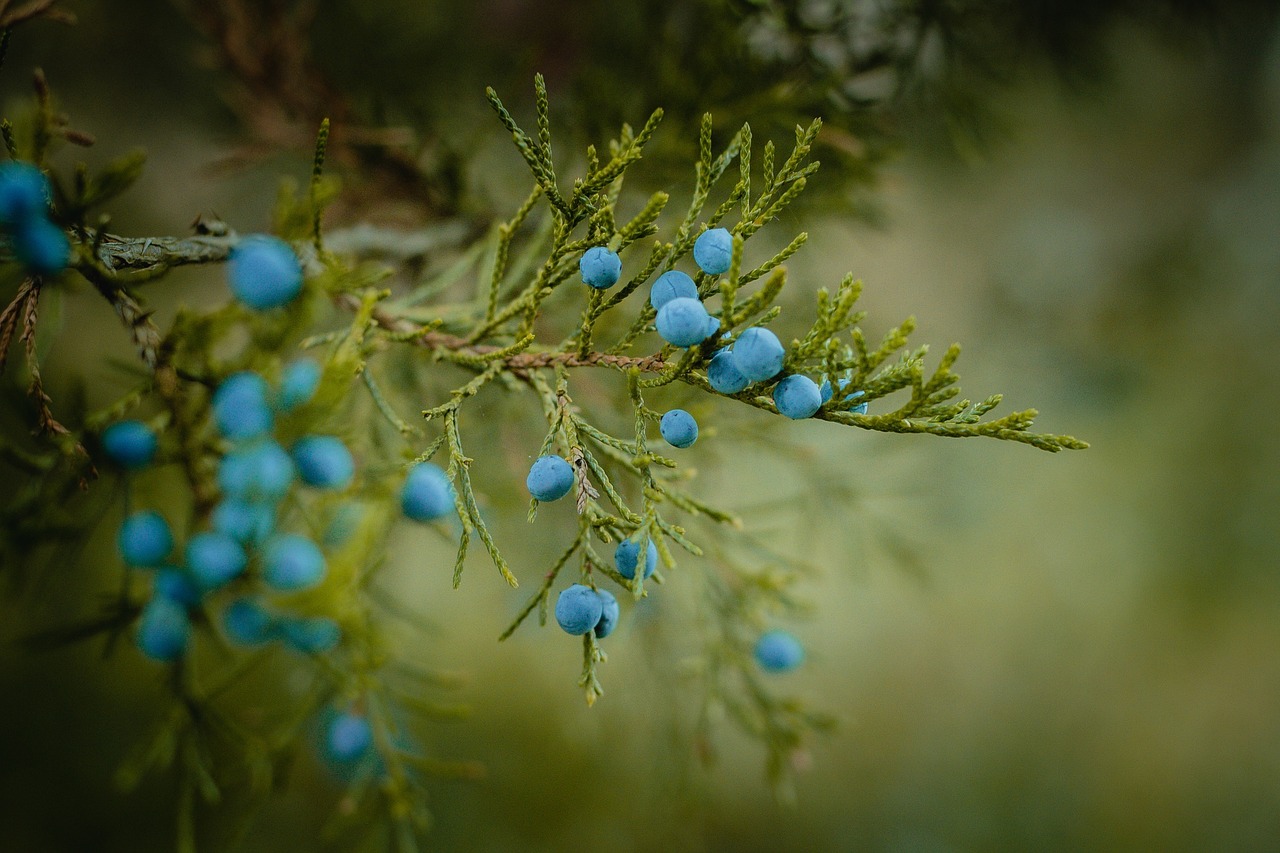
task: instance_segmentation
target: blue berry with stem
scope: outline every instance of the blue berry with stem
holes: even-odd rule
[[[735,394],[744,390],[751,383],[738,368],[731,349],[723,349],[712,358],[707,368],[707,378],[713,389],[722,394]]]
[[[39,218],[47,217],[51,192],[48,178],[34,164],[20,161],[10,161],[0,165],[0,225],[11,227]]]
[[[126,518],[120,527],[117,538],[118,550],[124,562],[131,567],[146,568],[157,567],[163,563],[173,549],[174,542],[171,530],[166,520],[158,512],[147,510],[134,513]]]
[[[676,298],[698,298],[697,286],[693,279],[685,273],[677,270],[670,270],[659,277],[651,287],[649,299],[651,305],[655,311],[659,310],[668,302]]]
[[[239,542],[227,534],[214,531],[196,533],[188,539],[184,552],[186,569],[201,587],[212,590],[222,587],[244,571],[248,562],[247,555]]]
[[[170,567],[158,569],[153,579],[152,591],[153,597],[163,597],[189,608],[198,604],[202,595],[202,591],[195,581],[186,573],[178,569]]]
[[[136,642],[143,654],[157,661],[170,662],[182,656],[186,649],[190,638],[191,626],[186,608],[181,604],[163,596],[153,598],[143,607],[138,624]]]
[[[574,484],[574,471],[569,462],[557,455],[545,455],[536,460],[531,467],[526,480],[527,489],[533,497],[542,502],[556,501],[568,494]]]
[[[820,387],[814,381],[806,376],[796,374],[785,377],[774,387],[773,398],[779,413],[791,419],[802,419],[809,418],[818,411],[822,404]]]
[[[595,289],[605,289],[611,287],[618,281],[621,271],[621,262],[618,254],[603,246],[597,246],[589,249],[583,254],[579,264],[582,281]]]
[[[668,443],[677,448],[687,448],[694,444],[698,436],[698,424],[692,415],[683,409],[674,409],[665,413],[660,420],[660,431],[662,436]]]
[[[295,534],[282,534],[274,537],[266,543],[263,552],[263,576],[266,583],[274,589],[286,591],[310,588],[319,583],[324,576],[326,565],[323,553],[315,544],[305,537]]]
[[[715,228],[706,231],[698,237],[694,244],[693,251],[694,260],[703,271],[712,275],[719,275],[728,271],[731,265],[733,241],[730,232],[724,228]]]
[[[30,274],[45,276],[54,276],[65,270],[70,260],[71,248],[67,235],[58,225],[42,217],[20,222],[13,226],[11,233],[13,253],[16,258]]]
[[[331,436],[309,435],[301,438],[293,445],[292,456],[300,479],[309,486],[326,489],[343,489],[350,483],[354,475],[354,460],[346,445],[337,437]]]
[[[319,616],[285,619],[280,622],[280,631],[285,643],[297,651],[307,654],[321,654],[332,650],[338,646],[342,635],[341,629],[337,622],[328,617]]]
[[[224,610],[222,616],[222,625],[227,638],[235,644],[246,646],[255,646],[264,644],[274,639],[279,634],[279,621],[256,597],[243,597],[230,602]]]
[[[743,331],[734,343],[732,350],[735,365],[741,374],[750,382],[760,382],[770,379],[782,370],[785,359],[785,349],[775,334],[768,329],[761,327],[752,327]]]
[[[303,273],[299,260],[290,245],[276,237],[266,235],[254,235],[242,239],[230,253],[227,271],[230,288],[234,296],[245,305],[256,310],[266,310],[284,305],[296,298],[302,289]]]
[[[405,516],[416,521],[427,522],[439,519],[455,511],[454,490],[446,472],[438,466],[429,462],[422,462],[413,466],[409,471],[401,490],[400,501],[402,511]]]
[[[243,500],[236,498],[226,498],[214,508],[211,519],[214,530],[227,535],[244,544],[255,544],[265,540],[271,533],[275,524],[275,508],[268,503]]]
[[[249,502],[277,502],[288,492],[295,475],[294,465],[288,453],[275,440],[267,439],[235,450],[225,455],[220,461],[218,471],[218,483],[225,496]]]
[[[665,303],[657,314],[655,325],[660,336],[669,343],[681,347],[689,347],[697,345],[707,338],[710,333],[708,327],[709,315],[702,303],[695,298],[677,297]]]
[[[258,437],[270,431],[274,422],[273,414],[269,404],[269,389],[265,379],[256,373],[245,371],[231,375],[220,384],[212,398],[212,409],[215,423],[220,433],[226,438],[237,441]]]
[[[612,633],[617,624],[620,614],[619,604],[615,596],[607,590],[597,588],[596,593],[600,599],[602,607],[602,615],[594,630],[595,636],[599,639],[604,639]]]
[[[287,364],[281,375],[280,385],[276,400],[276,407],[283,412],[288,412],[311,401],[317,391],[323,370],[315,360],[308,358],[299,358]]]
[[[371,725],[365,716],[349,712],[344,712],[334,717],[327,726],[325,740],[327,756],[336,762],[343,763],[355,762],[365,755],[373,745],[373,734]]]
[[[757,662],[763,669],[772,672],[783,672],[794,670],[803,662],[805,654],[804,649],[799,640],[787,631],[775,629],[764,633],[755,644],[754,655]]]
[[[593,588],[580,584],[574,584],[559,593],[555,607],[555,617],[562,630],[572,635],[583,635],[593,630],[601,620],[604,603]]]
[[[614,557],[615,565],[620,575],[628,579],[634,579],[636,571],[640,547],[639,543],[633,539],[624,539],[616,546]],[[652,575],[656,568],[658,557],[657,548],[653,540],[649,538],[646,551],[644,576],[646,579]]]
[[[150,427],[140,421],[134,420],[123,420],[112,424],[103,431],[102,438],[103,447],[108,456],[117,464],[126,469],[133,470],[145,467],[152,462],[156,454],[158,444],[156,435]]]

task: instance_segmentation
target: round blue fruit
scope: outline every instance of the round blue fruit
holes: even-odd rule
[[[350,483],[354,475],[354,460],[346,446],[338,437],[313,435],[301,438],[293,446],[292,457],[296,465],[299,477],[307,485],[327,489],[343,489]]]
[[[289,363],[282,372],[279,391],[276,402],[278,409],[283,412],[288,412],[311,401],[317,390],[323,371],[317,362],[309,358],[300,358]]]
[[[710,335],[708,328],[709,315],[702,303],[695,298],[677,297],[665,303],[658,312],[655,325],[660,336],[669,343],[682,347],[696,346]]]
[[[339,714],[329,723],[326,733],[326,750],[330,759],[340,763],[350,763],[358,760],[373,746],[373,735],[372,728],[366,717],[348,712]]]
[[[603,289],[611,287],[618,281],[621,271],[621,262],[619,256],[614,252],[603,246],[596,246],[587,250],[580,260],[580,271],[583,282],[594,288]]]
[[[628,579],[634,579],[640,547],[638,542],[631,539],[622,540],[617,546],[614,555],[615,565],[620,575]],[[654,541],[650,538],[646,551],[644,576],[646,579],[652,575],[655,569],[659,555]]]
[[[244,237],[230,253],[228,267],[228,281],[234,296],[248,307],[258,310],[265,310],[283,305],[293,300],[302,291],[303,271],[296,255],[289,245],[276,237],[265,235]]]
[[[265,379],[256,373],[245,371],[231,375],[221,383],[213,395],[211,403],[215,423],[221,435],[232,440],[243,440],[258,437],[270,431],[273,426],[273,414],[269,404],[269,390]]]
[[[735,359],[731,349],[724,349],[714,356],[707,368],[707,378],[713,389],[722,394],[736,394],[745,389],[751,383],[737,367]]]
[[[13,226],[11,234],[14,255],[27,271],[33,275],[54,276],[65,270],[70,260],[71,248],[67,235],[60,227],[47,219],[40,217],[20,222]]]
[[[773,397],[778,412],[791,419],[806,419],[816,413],[822,404],[821,391],[818,385],[809,378],[801,375],[791,375],[786,377],[775,386]]]
[[[542,502],[555,501],[565,496],[574,486],[574,474],[572,466],[564,459],[556,454],[541,457],[534,462],[527,476],[526,483],[527,489],[533,497]]]
[[[294,465],[288,453],[275,440],[264,440],[235,450],[225,455],[219,463],[218,476],[219,485],[224,495],[249,502],[272,502],[280,500],[288,491],[295,474]]]
[[[785,359],[785,350],[778,338],[772,331],[762,327],[752,327],[743,331],[733,345],[732,351],[735,365],[740,373],[750,382],[760,382],[770,379],[782,370]]]
[[[660,431],[663,438],[671,445],[678,448],[686,448],[694,444],[698,436],[698,425],[693,416],[683,409],[674,409],[665,413],[660,420]]]
[[[175,568],[162,568],[157,571],[153,579],[152,593],[154,597],[163,597],[189,608],[199,603],[202,593],[201,589],[187,573]]]
[[[593,588],[580,584],[573,584],[559,594],[555,608],[555,616],[558,623],[563,630],[572,635],[583,635],[594,629],[601,620],[604,604]]]
[[[242,573],[247,566],[248,558],[241,544],[235,539],[225,533],[209,531],[195,534],[188,539],[184,552],[186,569],[201,587],[209,590],[220,588]]]
[[[400,495],[401,509],[405,516],[416,521],[429,522],[446,516],[455,511],[454,491],[446,472],[431,462],[422,462],[413,466],[408,473]]]
[[[321,654],[336,648],[341,639],[341,629],[337,622],[330,618],[323,616],[287,619],[281,622],[280,629],[285,643],[297,651],[308,654]]]
[[[604,639],[612,633],[617,624],[620,614],[619,604],[615,596],[609,591],[597,588],[596,593],[600,599],[602,607],[602,614],[594,629],[595,636],[600,639]]]
[[[126,565],[134,567],[156,567],[162,564],[173,549],[174,541],[169,525],[163,517],[154,511],[147,510],[134,513],[125,519],[118,532],[117,543],[119,552]]]
[[[136,640],[138,647],[146,656],[158,661],[167,662],[175,660],[185,652],[191,633],[191,624],[186,608],[180,604],[165,597],[153,597],[143,608],[138,624]]]
[[[10,161],[0,165],[0,226],[13,227],[47,215],[51,195],[49,180],[34,164],[18,161]]]
[[[698,295],[697,286],[691,277],[681,271],[671,270],[660,276],[654,283],[651,288],[649,300],[652,307],[656,310],[660,310],[666,303],[675,298],[690,298],[697,299]]]
[[[242,500],[237,498],[226,498],[215,507],[212,514],[212,525],[215,530],[245,544],[255,544],[265,540],[271,533],[275,524],[275,510],[272,504]]]
[[[235,644],[247,646],[255,646],[264,644],[274,639],[279,634],[279,620],[255,597],[246,597],[234,600],[223,610],[222,621],[224,631],[228,639]]]
[[[733,240],[729,231],[724,228],[714,228],[701,234],[694,243],[693,252],[694,260],[703,271],[712,275],[719,275],[728,271],[731,265]]]
[[[754,652],[757,662],[763,669],[773,672],[785,672],[795,669],[803,662],[805,654],[803,646],[798,639],[788,632],[781,630],[771,630],[762,635],[757,642]]]
[[[155,433],[146,424],[136,420],[124,420],[112,424],[105,429],[102,435],[102,444],[107,454],[114,462],[127,469],[137,469],[145,467],[153,461],[157,450],[157,439]]]
[[[263,551],[263,577],[267,584],[277,590],[298,590],[314,586],[322,580],[326,567],[323,553],[314,543],[302,536],[294,534],[281,534],[268,541]]]

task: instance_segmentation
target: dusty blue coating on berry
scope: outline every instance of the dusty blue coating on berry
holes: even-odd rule
[[[705,337],[709,338],[713,336],[720,330],[721,326],[720,318],[709,315],[706,324],[706,333]]]
[[[526,483],[527,489],[533,497],[542,502],[555,501],[565,496],[574,486],[574,474],[572,466],[564,459],[556,454],[541,457],[534,462],[527,476]]]
[[[136,641],[139,648],[146,656],[158,661],[167,662],[175,660],[183,654],[188,644],[191,632],[190,621],[185,607],[164,596],[152,598],[143,608],[138,624]]]
[[[307,485],[327,489],[343,489],[350,483],[354,475],[354,460],[346,446],[338,437],[310,435],[299,439],[293,446],[292,457],[296,465],[299,477]]]
[[[696,263],[705,272],[712,275],[719,275],[729,270],[732,256],[732,236],[726,228],[715,228],[702,233],[694,243],[693,256]]]
[[[660,421],[660,431],[663,438],[671,445],[678,448],[686,448],[694,444],[698,436],[698,424],[692,415],[683,409],[673,409],[664,414]]]
[[[833,389],[829,379],[824,378],[820,386],[821,403],[824,405],[832,399],[833,393]]]
[[[634,579],[636,572],[636,566],[639,553],[639,543],[631,539],[627,539],[620,542],[616,548],[614,557],[617,570],[624,577],[628,579]],[[648,579],[652,575],[656,567],[658,557],[658,553],[655,543],[650,538],[646,551],[644,578]]]
[[[786,377],[775,386],[773,397],[778,412],[791,419],[802,419],[811,417],[822,406],[821,391],[818,385],[810,378],[800,375],[791,375]]]
[[[265,440],[233,451],[225,455],[219,463],[218,482],[224,495],[249,502],[270,502],[280,500],[288,491],[295,474],[294,465],[288,453],[275,440]]]
[[[272,532],[275,522],[275,511],[273,506],[267,503],[246,501],[235,498],[228,498],[219,503],[214,509],[212,515],[212,525],[215,530],[245,544],[254,544],[265,540]]]
[[[12,227],[11,237],[14,256],[31,274],[46,276],[54,276],[66,269],[70,259],[71,247],[67,234],[58,226],[45,218],[33,218],[18,223]]]
[[[272,429],[274,420],[272,411],[269,405],[269,390],[265,379],[253,372],[244,371],[232,375],[221,383],[212,398],[212,407],[215,423],[221,435],[232,440],[243,440],[263,435]]]
[[[280,630],[285,643],[299,652],[310,654],[321,654],[336,648],[341,639],[341,628],[333,619],[326,617],[308,617],[282,620]]]
[[[155,567],[161,565],[173,549],[174,541],[170,528],[166,520],[156,512],[147,510],[134,513],[124,520],[118,532],[117,543],[119,552],[125,564],[134,567]]]
[[[778,338],[772,331],[762,327],[752,327],[743,331],[733,345],[733,356],[735,365],[741,374],[751,382],[765,381],[776,375],[782,369],[785,359],[785,350]]]
[[[47,178],[33,163],[10,161],[0,165],[0,225],[15,226],[47,215],[50,195],[50,186]]]
[[[279,392],[277,398],[277,406],[281,411],[286,412],[310,402],[317,390],[322,373],[321,365],[309,358],[299,358],[289,363],[282,372]]]
[[[596,593],[600,600],[602,607],[601,617],[594,629],[595,636],[600,639],[604,639],[612,633],[617,624],[620,614],[619,604],[615,596],[609,591],[597,588]]]
[[[686,273],[676,270],[671,270],[660,276],[654,283],[651,288],[649,299],[651,305],[655,310],[659,310],[669,301],[676,298],[690,298],[697,299],[698,295],[696,283]]]
[[[153,596],[164,597],[186,607],[192,607],[199,603],[202,593],[201,589],[191,577],[181,570],[173,568],[163,568],[158,570],[154,576],[152,590]]]
[[[330,759],[342,763],[357,761],[369,750],[373,743],[373,732],[369,722],[364,716],[347,712],[338,715],[329,723],[326,734],[326,751]]]
[[[596,246],[587,250],[580,260],[580,271],[582,279],[585,283],[594,288],[603,289],[610,287],[618,281],[621,271],[621,262],[619,256],[614,252],[603,246]]]
[[[573,584],[559,594],[555,608],[555,616],[558,623],[563,630],[572,635],[583,635],[594,629],[600,621],[602,616],[603,602],[594,589],[581,584]]]
[[[263,577],[268,585],[279,590],[295,590],[309,588],[319,583],[324,575],[326,566],[323,554],[315,544],[305,537],[294,534],[282,534],[270,539],[263,550]]]
[[[253,646],[264,644],[275,638],[278,632],[278,621],[274,615],[267,610],[256,597],[244,597],[233,601],[224,609],[222,617],[222,625],[227,638],[238,645]]]
[[[300,293],[303,282],[303,272],[297,257],[289,245],[276,237],[265,235],[254,235],[241,240],[230,253],[227,271],[230,288],[236,298],[250,308],[264,310],[284,305],[292,300]]]
[[[798,639],[788,632],[781,630],[771,630],[762,635],[757,642],[754,652],[757,662],[763,669],[773,672],[785,672],[797,668],[804,660],[804,648]]]
[[[708,325],[709,316],[704,306],[695,298],[678,297],[667,302],[658,312],[655,325],[660,336],[669,343],[682,347],[690,347],[700,343],[709,336]]]
[[[444,517],[455,510],[453,487],[444,470],[431,462],[423,462],[415,465],[410,469],[400,493],[401,509],[405,516],[415,521],[428,522]]]
[[[722,394],[735,394],[745,389],[751,383],[741,372],[737,366],[731,350],[723,348],[711,361],[707,369],[707,378],[713,389]]]
[[[247,566],[248,558],[240,543],[225,533],[210,531],[195,534],[188,539],[184,552],[186,570],[204,589],[217,589],[241,574]]]
[[[157,439],[155,433],[146,424],[136,420],[124,420],[112,424],[105,429],[102,435],[103,448],[109,457],[119,465],[127,469],[137,469],[149,465],[154,458],[157,448]]]

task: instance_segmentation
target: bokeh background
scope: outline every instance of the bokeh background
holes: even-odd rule
[[[374,209],[358,196],[347,212],[397,220],[503,212],[528,184],[482,93],[490,82],[526,117],[533,70],[547,73],[567,140],[599,140],[616,119],[640,123],[653,105],[672,104],[648,181],[674,185],[694,155],[689,122],[710,109],[723,129],[751,117],[758,137],[787,142],[793,113],[820,112],[844,135],[830,143],[828,181],[780,227],[813,235],[792,266],[797,317],[815,289],[851,270],[864,280],[871,337],[915,313],[921,341],[966,343],[958,368],[969,396],[1004,391],[1009,405],[1041,409],[1040,427],[1090,440],[1091,450],[1050,456],[1020,445],[858,433],[822,423],[797,424],[777,436],[778,460],[762,463],[699,444],[700,491],[737,504],[754,535],[815,568],[803,591],[816,604],[811,619],[787,625],[806,641],[810,661],[786,685],[842,719],[836,734],[814,742],[792,807],[773,802],[758,746],[724,726],[720,764],[703,769],[688,750],[694,703],[679,673],[698,642],[679,574],[623,626],[604,671],[607,696],[588,711],[574,685],[580,651],[548,628],[492,643],[520,602],[479,566],[452,592],[450,546],[416,530],[392,543],[386,585],[421,614],[422,629],[404,633],[432,665],[466,672],[470,718],[422,733],[440,753],[483,761],[485,780],[433,784],[431,850],[646,851],[1274,850],[1280,848],[1280,477],[1277,323],[1280,319],[1280,29],[1274,3],[934,3],[966,50],[927,48],[915,69],[922,81],[850,106],[822,87],[847,70],[830,61],[816,72],[766,28],[737,29],[766,3],[656,4],[421,3],[321,3],[309,32],[313,58],[369,124],[414,129],[434,203]],[[26,97],[25,70],[41,64],[74,122],[99,137],[91,163],[140,145],[150,152],[149,173],[112,213],[119,232],[180,234],[197,212],[214,211],[245,230],[266,227],[280,174],[307,175],[306,149],[244,122],[243,98],[180,3],[68,1],[81,25],[32,24],[16,37],[0,82],[6,105]],[[105,659],[100,641],[36,653],[19,641],[33,630],[88,611],[112,582],[110,531],[103,527],[79,560],[6,585],[0,625],[0,850],[171,850],[173,786],[157,778],[125,797],[112,788],[116,767],[155,722],[157,675],[126,648]],[[318,835],[342,794],[339,781],[305,756],[235,850],[351,849]],[[129,359],[128,343],[105,307],[84,290],[66,297],[48,369],[56,401],[78,372],[110,389],[110,357]],[[489,497],[500,539],[536,563],[556,550],[523,522],[523,501],[502,496],[496,473]],[[154,299],[162,309],[225,299],[218,271],[191,271]],[[201,824],[210,849],[231,848],[230,836],[211,815]],[[821,30],[823,4],[802,4],[801,24]],[[753,430],[765,421],[751,413],[721,429]],[[772,45],[783,59],[748,60]]]

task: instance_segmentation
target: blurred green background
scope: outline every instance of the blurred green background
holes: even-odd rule
[[[867,162],[834,160],[830,187],[780,227],[811,232],[811,244],[792,264],[796,311],[848,269],[863,279],[870,337],[916,313],[921,341],[966,343],[959,369],[971,397],[1002,390],[1013,407],[1039,406],[1041,428],[1090,440],[1090,451],[1049,456],[1019,445],[857,433],[819,422],[792,425],[783,464],[751,466],[699,444],[700,491],[709,496],[739,496],[750,529],[822,570],[804,588],[817,605],[812,620],[794,625],[811,658],[788,686],[841,716],[839,732],[814,744],[794,808],[775,806],[763,778],[760,749],[724,726],[721,764],[702,770],[689,750],[694,708],[679,663],[698,648],[680,573],[623,626],[610,648],[604,700],[588,711],[575,687],[579,648],[528,626],[503,646],[492,642],[520,601],[481,568],[450,590],[451,546],[420,531],[404,531],[385,584],[423,613],[426,633],[404,633],[432,665],[467,672],[471,719],[422,733],[438,753],[485,762],[486,780],[432,785],[432,850],[649,851],[1280,850],[1280,508],[1276,329],[1280,318],[1280,31],[1272,4],[1026,4],[1014,22],[1006,4],[958,6],[995,67],[986,75],[961,62],[933,72],[934,87],[831,124],[878,139]],[[473,148],[458,178],[464,209],[501,211],[528,186],[500,127],[485,113],[482,86],[492,81],[527,116],[531,71],[547,71],[570,138],[597,139],[591,117],[574,113],[575,94],[638,124],[665,92],[659,77],[625,88],[627,43],[662,52],[646,26],[681,18],[659,3],[616,12],[613,38],[598,37],[605,12],[587,3],[416,4],[323,2],[313,31],[316,61],[351,90],[360,113],[445,140],[425,155],[435,165]],[[88,611],[115,581],[105,527],[78,564],[47,567],[37,583],[11,583],[0,626],[0,850],[170,850],[173,790],[162,778],[123,798],[111,788],[116,766],[156,720],[157,672],[126,650],[104,661],[100,642],[35,655],[16,641],[30,631]],[[93,162],[141,144],[152,166],[113,218],[124,234],[180,234],[198,211],[214,211],[245,229],[266,227],[278,174],[306,175],[304,152],[269,153],[234,171],[211,170],[243,137],[221,73],[196,65],[203,40],[172,4],[67,3],[82,19],[73,31],[39,23],[19,32],[4,72],[3,97],[13,107],[24,94],[20,70],[42,64],[75,123],[100,137]],[[317,830],[342,797],[338,782],[304,757],[238,849],[322,849]],[[77,371],[107,382],[103,354],[129,358],[128,344],[105,307],[84,290],[64,303],[65,334],[49,358],[55,401]],[[751,116],[751,76],[670,92],[676,106],[725,114],[721,129]],[[523,502],[491,494],[500,539],[540,560],[556,549],[523,526]],[[653,181],[678,180],[694,149],[675,109]],[[161,307],[224,299],[217,270],[183,274]],[[786,110],[764,96],[758,133],[785,142]],[[818,475],[851,498],[839,508],[814,499]],[[682,15],[732,15],[756,5],[705,3]],[[229,844],[209,816],[209,849]],[[822,102],[799,82],[796,102]],[[699,55],[696,38],[670,46]]]

